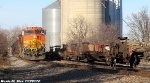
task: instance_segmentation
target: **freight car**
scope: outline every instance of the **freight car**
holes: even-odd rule
[[[62,55],[64,59],[71,60],[75,60],[79,61],[82,60],[86,60],[91,63],[93,63],[95,61],[105,61],[105,57],[104,55],[108,56],[106,55],[108,55],[108,51],[110,50],[106,49],[105,50],[105,46],[107,49],[107,45],[103,46],[105,45],[99,44],[93,44],[86,42],[84,42],[82,43],[80,45],[78,44],[72,44],[64,46],[66,47],[66,50],[62,53],[61,57]]]
[[[62,55],[64,59],[71,60],[73,59],[78,61],[86,59],[89,62],[93,63],[95,61],[105,61],[109,65],[111,60],[110,60],[112,56],[116,58],[118,63],[127,63],[129,59],[130,56],[129,51],[129,47],[127,43],[127,37],[122,37],[124,38],[118,38],[118,41],[117,42],[113,42],[109,44],[93,44],[86,42],[83,43],[79,45],[80,44],[74,44],[66,45],[66,50],[62,53],[61,57]]]
[[[44,29],[40,27],[26,27],[25,29],[24,27],[21,33],[18,37],[18,43],[20,50],[20,57],[30,60],[38,60],[45,59],[45,53],[44,55],[45,45],[45,36],[46,32],[45,34],[45,29]]]

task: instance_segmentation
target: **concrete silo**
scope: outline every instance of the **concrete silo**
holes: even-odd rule
[[[56,1],[47,7],[45,8],[43,8],[42,13],[42,25],[45,29],[46,27],[46,46],[45,44],[46,48],[46,51],[49,51],[50,49],[50,47],[60,45],[61,41],[60,43],[61,40],[60,39],[61,23],[61,13],[60,4],[59,0]]]
[[[68,38],[67,37],[69,36],[68,33],[70,30],[69,25],[71,21],[75,18],[79,17],[80,16],[84,17],[88,23],[90,23],[91,26],[92,24],[92,28],[97,27],[99,27],[100,24],[104,22],[105,22],[105,10],[104,3],[105,5],[105,0],[60,0],[61,2],[61,43],[63,43],[64,44],[68,42]]]
[[[119,31],[119,36],[122,36],[122,0],[109,0],[109,10],[110,20],[110,24],[117,26],[117,27]]]

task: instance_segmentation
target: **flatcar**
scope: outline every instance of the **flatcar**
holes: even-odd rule
[[[92,44],[87,42],[83,42],[83,43],[79,45],[80,44],[72,44],[68,45],[62,56],[63,56],[64,59],[70,60],[75,59],[73,60],[78,60],[78,61],[86,59],[88,62],[99,61],[103,60],[104,58],[105,60],[105,57],[108,52],[107,51],[104,47],[107,47],[101,44]],[[104,52],[105,54],[103,54]]]
[[[72,60],[70,59],[80,60],[87,59],[88,62],[100,61],[104,61],[108,64],[110,64],[111,58],[111,57],[115,57],[117,59],[117,63],[128,63],[130,55],[130,52],[129,47],[127,43],[127,39],[128,41],[127,37],[121,37],[123,38],[118,38],[118,41],[117,42],[113,42],[109,44],[94,44],[86,42],[83,43],[79,45],[77,44],[71,44],[67,46],[66,51],[64,51],[63,55],[62,55],[64,59],[65,59]]]

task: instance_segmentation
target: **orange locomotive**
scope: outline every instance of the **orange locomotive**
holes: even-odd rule
[[[45,36],[46,32],[45,29],[44,29],[40,27],[27,27],[22,30],[22,33],[23,34],[19,35],[19,41],[21,48],[21,54],[23,58],[26,58],[32,60],[40,60],[45,58],[44,52],[45,48]]]

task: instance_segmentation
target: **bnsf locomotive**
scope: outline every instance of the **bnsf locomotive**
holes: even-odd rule
[[[45,29],[44,29],[40,27],[26,27],[25,29],[24,27],[21,33],[18,38],[19,45],[20,49],[20,56],[27,59],[32,60],[40,60],[45,58],[44,52],[45,48],[45,36],[46,32]]]

